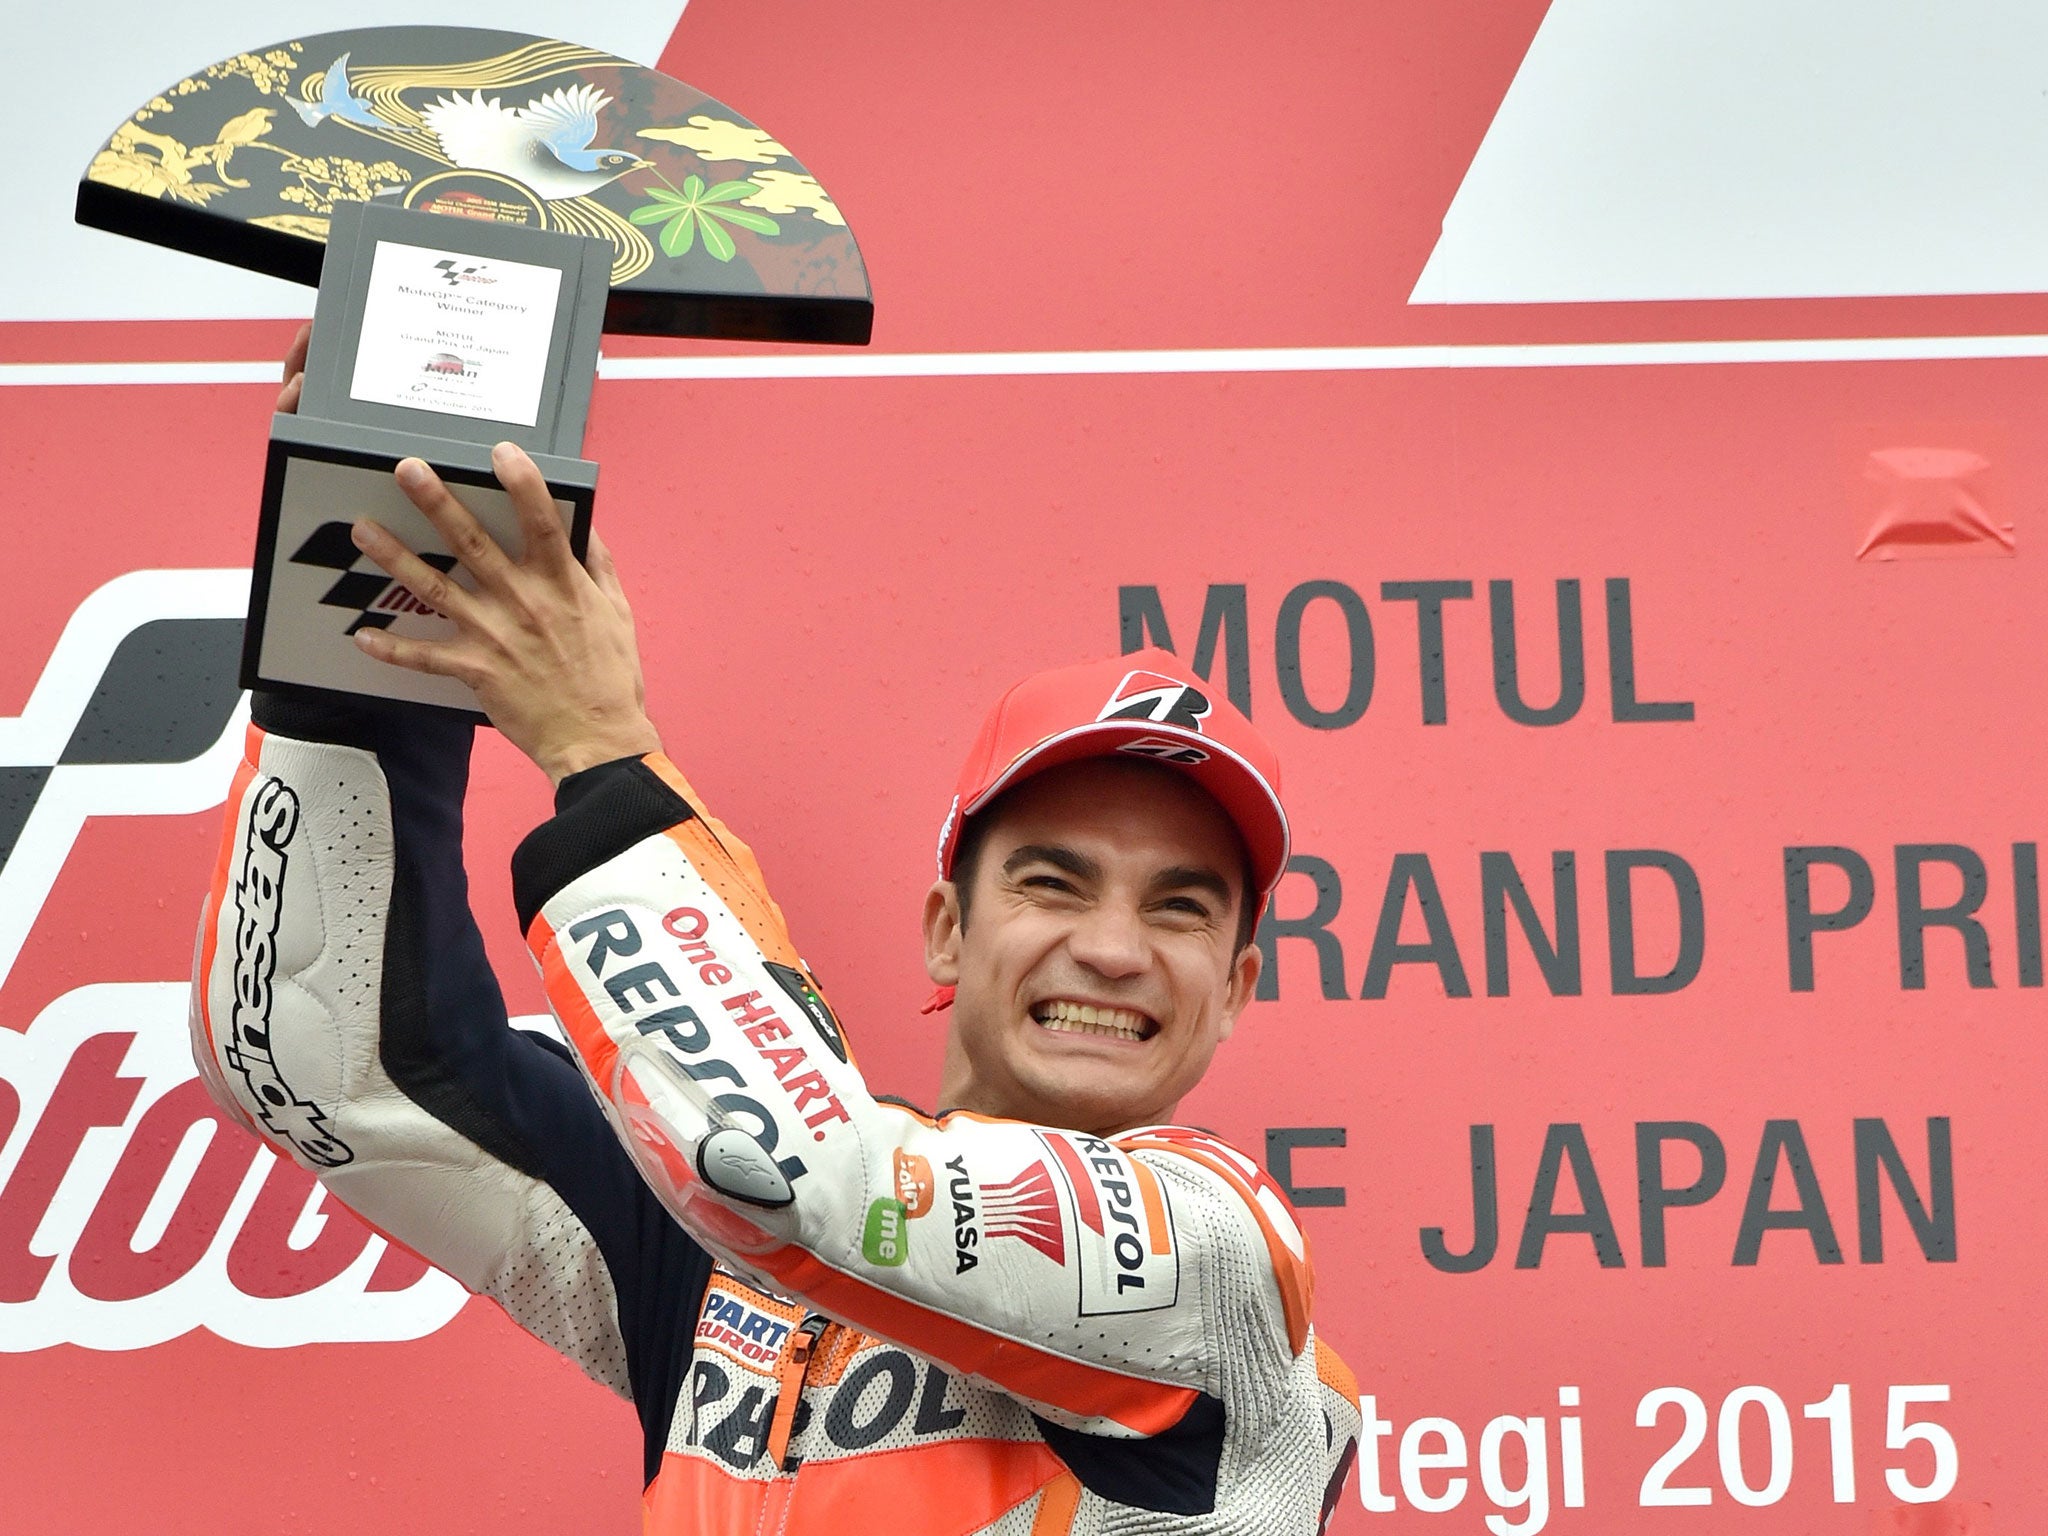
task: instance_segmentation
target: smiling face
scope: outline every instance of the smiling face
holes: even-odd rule
[[[926,896],[926,966],[935,983],[956,987],[944,1073],[943,1106],[1102,1134],[1170,1119],[1180,1099],[1199,1080],[1251,994],[1261,958],[1256,947],[1238,945],[1240,906],[1246,899],[1243,849],[1232,823],[1207,794],[1178,772],[1136,760],[1097,757],[1050,770],[1026,781],[981,814],[964,923],[957,888],[943,879]]]

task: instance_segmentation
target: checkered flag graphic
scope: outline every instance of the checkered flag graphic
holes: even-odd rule
[[[319,600],[322,605],[355,611],[356,616],[344,633],[351,635],[362,629],[389,627],[403,610],[387,606],[393,591],[403,591],[401,585],[375,566],[362,570],[355,569],[359,561],[368,562],[352,541],[349,523],[331,520],[319,526],[290,558],[292,563],[334,570],[342,573]],[[445,575],[458,561],[451,554],[425,553],[419,558]],[[429,611],[414,598],[405,605],[412,611]]]
[[[247,571],[156,570],[126,573],[88,595],[71,616],[20,716],[0,717],[0,983],[4,983],[88,819],[104,816],[182,816],[221,803],[242,738],[236,712],[243,696],[237,680],[249,580]]]

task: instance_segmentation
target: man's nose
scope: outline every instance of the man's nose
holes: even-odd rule
[[[1070,952],[1077,961],[1106,978],[1117,979],[1133,975],[1145,969],[1149,952],[1143,920],[1135,906],[1125,901],[1101,900],[1090,906],[1077,920],[1067,942]]]

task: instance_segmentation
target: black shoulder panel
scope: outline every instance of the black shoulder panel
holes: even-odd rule
[[[639,758],[627,758],[600,765],[566,778],[557,789],[557,815],[525,837],[512,856],[513,891],[522,933],[530,927],[536,914],[549,898],[578,877],[646,839],[695,816],[693,808]]]

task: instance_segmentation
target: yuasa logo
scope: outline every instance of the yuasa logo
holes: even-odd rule
[[[148,1348],[198,1328],[252,1347],[418,1338],[447,1324],[467,1299],[460,1284],[372,1233],[333,1201],[308,1174],[223,1121],[195,1075],[184,1031],[189,989],[183,982],[87,985],[52,1002],[23,1034],[0,1030],[0,1351],[23,1352],[66,1343],[107,1350]]]

